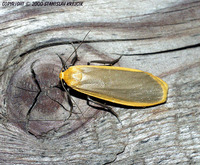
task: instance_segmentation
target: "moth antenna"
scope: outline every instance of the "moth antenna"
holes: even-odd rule
[[[88,33],[87,33],[82,41],[76,49],[75,47],[75,49],[67,59],[65,62],[66,65],[66,62],[70,59],[68,58],[72,58],[71,57],[78,49],[83,43],[90,32],[92,30],[88,31]]]

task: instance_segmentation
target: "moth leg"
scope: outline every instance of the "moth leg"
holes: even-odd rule
[[[69,111],[70,113],[67,119],[66,120],[70,118],[73,112],[72,113],[73,109],[73,104],[71,96],[69,93],[70,92],[67,92],[67,96],[68,102],[70,106],[70,110]]]
[[[121,123],[120,119],[119,118],[117,113],[113,111],[113,109],[105,104],[99,102],[94,100],[89,96],[87,96],[87,104],[92,107],[97,108],[98,108],[98,107],[91,105],[90,104],[91,101],[93,103],[100,106],[100,108],[101,108],[105,111],[109,112],[116,117],[119,122]]]
[[[28,133],[29,125],[29,121],[31,112],[34,107],[35,106],[39,96],[42,91],[39,83],[36,77],[36,74],[33,68],[33,66],[37,60],[35,61],[31,64],[31,69],[32,77],[39,90],[35,98],[34,97],[34,102],[33,103],[29,109],[26,115],[26,130]]]
[[[56,54],[59,58],[62,64],[63,71],[64,71],[68,68],[65,66],[65,63],[63,59],[60,55]]]
[[[45,95],[48,97],[53,101],[55,102],[62,107],[65,111],[70,112],[73,114],[80,114],[76,112],[74,112],[71,110],[71,106],[70,104],[70,109],[69,111],[66,107],[65,109],[65,106],[55,99],[54,99],[48,95]],[[72,106],[72,108],[73,108],[73,107]]]
[[[64,83],[66,83],[61,80],[61,84],[63,88],[67,95],[68,102],[70,107],[70,111],[69,109],[70,114],[68,118],[66,120],[70,118],[72,114],[73,108],[73,104],[72,100],[73,100],[70,94],[69,95],[69,91],[65,88]]]
[[[86,64],[89,65],[92,63],[97,63],[106,65],[107,64],[109,66],[111,66],[115,64],[121,59],[122,55],[120,57],[112,61],[96,60],[92,61],[91,61]]]

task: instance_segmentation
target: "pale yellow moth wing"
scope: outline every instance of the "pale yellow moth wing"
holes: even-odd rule
[[[120,104],[124,105],[141,107],[150,106],[158,104],[165,102],[167,97],[168,85],[164,81],[157,77],[149,73],[134,69],[120,67],[106,66],[93,66],[81,65],[79,66],[73,66],[68,69],[64,72],[64,81],[73,89],[85,94],[111,102]]]

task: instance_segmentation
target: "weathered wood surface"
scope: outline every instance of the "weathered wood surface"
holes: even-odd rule
[[[0,105],[2,117],[0,128],[0,164],[126,164],[200,164],[200,158],[200,52],[200,1],[196,0],[166,0],[140,1],[132,0],[120,1],[114,0],[106,1],[95,0],[91,1],[83,1],[83,6],[41,7],[22,6],[18,7],[0,7],[0,48],[1,86]],[[168,99],[166,103],[158,106],[147,108],[130,108],[114,105],[113,108],[119,115],[122,125],[111,114],[93,109],[87,106],[85,98],[76,94],[74,98],[84,114],[73,114],[70,120],[65,120],[69,114],[47,96],[49,90],[52,98],[59,98],[60,102],[65,103],[63,92],[49,88],[57,82],[61,64],[56,54],[64,54],[65,59],[73,50],[71,43],[77,46],[89,30],[92,30],[78,51],[80,59],[77,64],[83,64],[92,59],[113,59],[118,57],[115,53],[126,55],[119,62],[120,66],[134,68],[146,71],[160,77],[169,84]],[[18,121],[24,121],[26,114],[33,103],[38,90],[36,85],[31,77],[30,66],[35,59],[39,59],[33,67],[43,89],[36,105],[31,112],[30,119],[37,122],[31,121],[29,127],[34,135],[26,134],[24,125]],[[48,130],[51,131],[41,137],[34,137]],[[44,123],[38,120],[49,120]],[[68,123],[61,127],[64,122]],[[57,131],[51,130],[55,127]]]

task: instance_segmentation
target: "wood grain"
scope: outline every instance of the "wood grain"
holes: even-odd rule
[[[200,149],[200,66],[200,1],[196,0],[155,0],[151,1],[143,0],[139,1],[133,0],[118,1],[114,0],[106,1],[98,0],[88,1],[84,0],[82,6],[45,6],[41,7],[31,6],[3,6],[1,1],[0,14],[0,85],[1,89],[0,102],[1,119],[0,130],[0,164],[7,164],[137,164],[200,164],[200,159],[199,153]],[[72,42],[77,47],[90,29],[91,31],[81,46],[78,51],[79,59],[78,64],[85,64],[92,59],[116,59],[120,53],[124,55],[118,65],[138,69],[149,72],[161,78],[168,83],[169,87],[168,99],[166,103],[158,106],[143,108],[126,107],[110,104],[119,116],[122,123],[118,122],[114,116],[109,113],[97,110],[87,106],[84,95],[72,93],[74,99],[80,107],[82,115],[75,105],[73,117],[66,121],[69,113],[48,97],[57,98],[68,108],[67,102],[65,99],[64,92],[52,91],[52,86],[57,84],[61,64],[56,54],[62,54],[65,59],[73,52]],[[32,134],[26,133],[25,122],[26,114],[33,102],[38,89],[32,78],[30,66],[34,60],[38,60],[33,67],[43,91],[31,113],[29,127]]]

